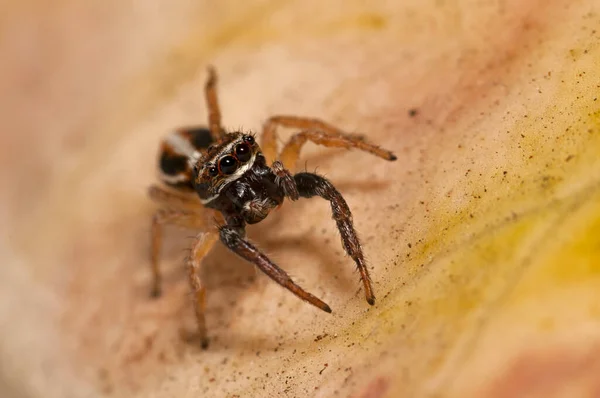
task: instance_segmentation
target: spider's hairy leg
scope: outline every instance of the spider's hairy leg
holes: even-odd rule
[[[277,142],[276,127],[279,126],[302,129],[302,131],[292,136],[282,150],[278,158],[293,171],[303,145],[308,141],[328,147],[340,147],[348,149],[354,148],[361,150],[390,161],[398,159],[392,152],[383,149],[378,146],[369,143],[360,135],[347,133],[325,122],[318,119],[290,116],[275,116],[268,119],[263,128],[263,139],[262,146],[264,155],[267,159],[274,160],[277,156]]]
[[[201,204],[196,194],[193,192],[189,194],[181,193],[174,190],[169,190],[157,185],[151,185],[148,189],[148,194],[152,200],[166,207],[173,208],[179,208],[183,207],[188,208],[201,208]]]
[[[275,161],[272,166],[272,169],[276,176],[276,184],[281,187],[286,197],[288,197],[294,201],[299,199],[299,195],[297,187],[294,179],[292,175],[288,170],[284,168],[283,164],[279,161]]]
[[[208,66],[208,77],[204,88],[208,111],[208,126],[214,141],[217,141],[223,134],[223,130],[221,126],[221,114],[218,101],[217,88],[217,81],[218,79],[216,71],[213,66]]]
[[[243,238],[244,232],[242,227],[231,225],[220,226],[220,238],[224,245],[239,256],[248,261],[254,264],[263,272],[280,285],[287,289],[301,299],[326,312],[331,313],[332,311],[330,307],[320,299],[308,292],[304,290],[294,282],[286,272],[280,268],[258,249],[245,239]]]
[[[208,224],[206,219],[206,215],[199,211],[195,212],[189,210],[165,207],[157,210],[153,217],[151,227],[151,263],[153,279],[151,294],[152,297],[159,297],[161,294],[161,286],[162,278],[159,266],[159,261],[162,239],[162,232],[165,225],[175,225],[188,228],[206,228]]]
[[[366,301],[372,306],[375,302],[375,298],[365,259],[362,250],[361,244],[353,225],[352,216],[351,212],[346,202],[342,196],[328,180],[318,175],[311,173],[297,173],[294,178],[300,196],[307,198],[315,196],[319,196],[329,201],[331,205],[333,218],[341,235],[342,243],[346,252],[356,262],[365,291]]]
[[[193,302],[199,337],[202,348],[208,348],[208,341],[205,318],[205,301],[206,289],[201,280],[198,274],[204,257],[208,254],[218,239],[218,235],[215,230],[210,232],[204,232],[197,235],[193,244],[191,254],[187,264],[188,276]]]

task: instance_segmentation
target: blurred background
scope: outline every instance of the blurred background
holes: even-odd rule
[[[234,397],[238,396],[401,397],[599,397],[600,347],[598,154],[600,131],[598,48],[599,5],[593,0],[543,2],[535,0],[385,1],[168,1],[137,2],[64,0],[51,3],[32,0],[0,4],[0,118],[4,127],[0,136],[0,256],[0,392],[3,397]],[[400,159],[392,164],[362,153],[307,145],[298,166],[324,173],[347,198],[369,259],[378,301],[374,308],[365,304],[351,260],[344,256],[327,203],[316,199],[289,204],[249,231],[249,236],[304,287],[329,303],[335,311],[329,316],[310,308],[219,246],[211,253],[201,274],[209,287],[207,317],[211,348],[204,352],[183,337],[195,327],[182,262],[194,231],[169,230],[164,249],[165,294],[158,300],[149,300],[149,223],[155,208],[146,195],[146,188],[156,181],[156,157],[160,139],[177,125],[204,124],[207,114],[201,89],[209,63],[218,69],[220,102],[226,127],[260,132],[263,120],[276,113],[318,117],[394,151]],[[293,132],[281,130],[280,145]]]

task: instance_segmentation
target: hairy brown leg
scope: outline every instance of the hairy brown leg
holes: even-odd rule
[[[201,280],[198,274],[202,263],[203,258],[207,255],[214,245],[218,238],[218,234],[215,231],[198,234],[193,245],[190,258],[187,265],[189,282],[192,296],[199,337],[202,348],[207,348],[208,344],[208,340],[205,317],[205,301],[206,289]]]
[[[272,166],[272,170],[273,170],[276,176],[276,184],[280,186],[283,189],[285,196],[289,198],[294,201],[299,198],[299,194],[297,189],[296,184],[292,175],[288,170],[284,168],[283,164],[279,161],[275,161]]]
[[[253,245],[243,238],[243,229],[227,225],[220,228],[220,238],[224,245],[241,257],[257,266],[263,272],[276,282],[293,293],[301,299],[326,312],[331,313],[332,311],[328,305],[315,296],[304,290],[291,279],[288,274],[271,261],[267,256],[262,253]]]
[[[189,194],[181,193],[174,190],[169,190],[157,185],[151,185],[148,189],[148,194],[153,201],[170,208],[201,208],[201,204],[196,194],[193,191]]]
[[[353,148],[368,152],[384,159],[392,161],[397,159],[393,153],[387,150],[382,149],[378,146],[369,143],[360,135],[347,133],[323,121],[316,119],[292,116],[274,116],[267,120],[263,128],[263,139],[262,146],[265,157],[270,160],[275,160],[277,157],[277,139],[276,130],[277,126],[302,129],[303,131],[292,136],[281,152],[278,159],[293,171],[302,146],[308,141],[329,147],[342,147],[348,149]]]
[[[336,222],[338,229],[340,233],[343,246],[346,252],[356,263],[365,291],[365,296],[368,303],[372,305],[375,303],[375,298],[365,259],[362,250],[361,244],[353,225],[351,212],[346,202],[342,196],[329,181],[322,177],[312,173],[298,173],[294,177],[297,187],[300,196],[307,198],[315,196],[319,196],[329,201],[331,205],[333,218]]]
[[[218,101],[217,88],[217,73],[213,66],[208,66],[208,78],[205,84],[205,95],[208,111],[208,124],[213,140],[216,141],[222,136],[223,130],[221,126],[221,115]]]
[[[151,263],[153,279],[151,293],[152,298],[161,296],[161,286],[162,278],[159,266],[159,261],[162,239],[162,230],[165,225],[176,225],[188,228],[207,228],[206,214],[180,209],[164,208],[157,210],[152,220],[151,231]]]

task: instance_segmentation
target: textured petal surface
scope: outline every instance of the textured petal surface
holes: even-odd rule
[[[33,1],[5,5],[0,17],[0,110],[4,127],[0,148],[1,206],[0,331],[0,391],[11,397],[121,396],[126,397],[346,396],[359,397],[594,397],[600,395],[600,102],[600,7],[597,1],[358,1],[202,1],[138,2],[65,0],[51,4]],[[170,230],[164,252],[165,294],[157,301],[149,300],[149,224],[154,208],[146,196],[146,187],[154,182],[158,140],[173,127],[206,121],[202,88],[207,64],[216,65],[225,126],[259,132],[264,119],[278,113],[320,117],[396,152],[399,160],[391,164],[363,153],[307,146],[300,162],[326,175],[346,197],[365,246],[377,296],[374,308],[365,303],[351,259],[345,257],[326,202],[315,199],[288,203],[262,223],[249,229],[249,236],[305,288],[326,301],[333,309],[331,316],[309,307],[219,246],[209,255],[202,276],[209,288],[207,321],[212,344],[206,352],[184,340],[194,325],[182,262],[194,232]]]

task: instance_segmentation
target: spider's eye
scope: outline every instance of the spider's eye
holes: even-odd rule
[[[216,168],[218,167],[212,166],[208,168],[208,174],[213,177],[217,175],[218,173],[218,169]]]
[[[244,143],[241,143],[236,146],[235,150],[235,154],[237,158],[240,162],[247,162],[251,157],[251,150],[248,144]]]
[[[250,136],[246,136],[245,135],[244,140],[250,144],[253,144],[255,140],[254,141],[254,137],[249,135]]]
[[[219,168],[222,173],[228,175],[234,173],[237,168],[237,159],[234,157],[229,155],[224,157],[219,161]]]

